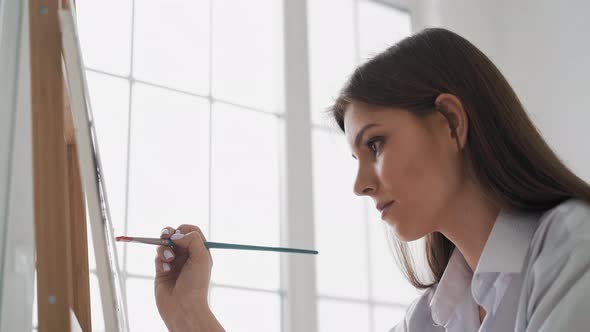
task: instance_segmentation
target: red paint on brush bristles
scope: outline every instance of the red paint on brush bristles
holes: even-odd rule
[[[117,242],[118,241],[129,242],[133,240],[133,237],[123,236],[119,236],[115,238]]]

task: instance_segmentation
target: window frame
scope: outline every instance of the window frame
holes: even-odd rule
[[[313,130],[331,130],[324,126],[312,123],[310,110],[311,104],[309,53],[307,10],[308,1],[276,0],[282,1],[283,9],[284,85],[284,112],[272,113],[280,119],[278,136],[280,149],[279,154],[279,172],[280,216],[279,225],[281,246],[290,247],[315,248],[314,198],[313,193],[312,136]],[[314,332],[320,330],[317,314],[318,299],[343,300],[341,299],[317,295],[316,278],[316,261],[312,256],[292,255],[282,255],[280,262],[280,277],[281,331],[285,332],[306,331]],[[140,83],[185,94],[208,99],[210,120],[214,100],[211,95],[202,95],[136,79],[133,72],[135,13],[135,0],[131,0],[131,35],[130,70],[129,75],[123,76],[88,67],[84,68],[92,72],[125,79],[129,82],[129,117],[128,121],[125,219],[124,226],[126,232],[128,225],[127,215],[129,208],[129,173],[130,139],[132,122],[133,84]],[[377,3],[410,13],[409,0],[348,0],[354,2],[354,29],[355,61],[359,64],[359,44],[358,5],[360,1]],[[121,278],[125,285],[129,279],[145,279],[150,277],[127,272],[127,249],[124,245]],[[374,330],[373,306],[382,304],[370,299],[362,302],[369,305],[370,321],[370,329]],[[257,112],[271,113],[265,110],[233,104]],[[126,314],[128,312],[126,290],[123,296]],[[210,289],[225,286],[212,283]],[[211,221],[209,217],[209,231],[211,228]],[[367,227],[365,236],[369,236]],[[370,246],[367,253],[370,257]],[[210,144],[209,153],[213,147]]]
[[[311,138],[313,130],[326,130],[332,133],[333,129],[312,122],[311,113],[300,111],[311,109],[310,89],[309,46],[308,38],[307,3],[312,0],[297,1],[283,0],[285,15],[285,117],[285,150],[288,155],[284,158],[289,167],[281,180],[286,179],[287,184],[284,190],[283,217],[281,221],[282,236],[280,242],[284,245],[298,245],[312,248],[315,244],[314,223],[314,205],[313,190]],[[294,300],[289,302],[284,300],[282,323],[284,332],[307,331],[318,331],[319,325],[317,310],[319,299],[334,300],[345,300],[338,297],[323,296],[316,293],[316,266],[314,261],[291,256],[282,260],[281,280],[286,280],[281,284],[288,300],[290,293]],[[376,3],[402,11],[407,12],[412,21],[412,13],[409,0],[352,0],[354,4],[354,30],[355,60],[357,66],[360,62],[360,51],[358,17],[358,4],[362,1]],[[371,298],[371,285],[370,272],[368,270],[369,300],[361,302],[369,305],[369,331],[375,331],[374,307],[383,304]],[[371,263],[371,250],[369,242],[367,252],[369,263]],[[366,225],[365,237],[369,238],[369,230]],[[364,200],[365,211],[369,207]],[[281,171],[285,171],[285,167],[281,166]],[[304,275],[299,271],[305,271]]]

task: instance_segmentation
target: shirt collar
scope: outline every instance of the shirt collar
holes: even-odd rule
[[[520,273],[531,240],[538,225],[538,221],[542,213],[530,213],[522,211],[503,209],[499,214],[487,240],[475,270],[475,273],[497,272],[516,273]]]
[[[435,290],[430,302],[430,306],[433,320],[437,325],[446,326],[453,314],[465,297],[465,293],[470,290],[470,282],[473,273],[464,258],[460,251],[455,248],[452,253],[448,263],[444,271],[440,281],[436,286]]]
[[[502,209],[499,213],[485,245],[475,271],[475,274],[491,272],[520,273],[532,237],[538,225],[539,214],[507,209]],[[446,326],[461,302],[465,299],[466,292],[470,291],[471,280],[473,277],[473,273],[459,250],[455,248],[452,253],[447,266],[444,271],[440,281],[436,286],[430,304],[433,321],[439,325]]]

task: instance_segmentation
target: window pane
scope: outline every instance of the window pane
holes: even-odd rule
[[[156,0],[135,1],[135,21],[133,73],[136,78],[162,85],[201,94],[207,94],[209,90],[209,37],[210,33],[209,22],[209,1],[181,0],[166,1]]]
[[[331,134],[324,131],[314,130],[312,135],[313,151],[314,201],[316,242],[317,250],[321,253],[317,258],[317,271],[318,291],[323,295],[352,297],[364,299],[368,299],[368,274],[365,212],[362,199],[353,194],[353,185],[356,174],[356,166],[348,148],[344,136]]]
[[[360,58],[361,62],[374,55],[379,53],[403,38],[410,35],[411,30],[410,17],[409,13],[374,1],[360,0],[358,6],[359,11],[358,14],[359,26]]]
[[[252,0],[248,1],[216,0],[212,1],[213,9],[213,56],[212,60],[213,72],[212,91],[215,98],[257,108],[272,110],[283,110],[283,86],[283,16],[282,1],[272,0]]]
[[[207,233],[209,194],[208,190],[209,150],[209,105],[207,100],[140,84],[134,84],[133,90],[130,162],[129,211],[128,233],[133,236],[159,236],[162,228],[167,225],[175,227],[185,223],[197,225]],[[129,272],[153,275],[153,266],[154,248],[138,245],[129,245],[127,264]],[[133,259],[135,254],[152,252],[148,255]]]
[[[224,285],[231,285],[271,290],[279,290],[279,264],[280,254],[275,252],[262,252],[235,250],[213,249],[211,251],[214,264],[212,271],[212,282]],[[259,243],[254,243],[250,241],[238,241],[233,243],[262,245]],[[261,244],[266,245],[266,242]]]
[[[350,331],[369,331],[370,321],[369,308],[369,304],[343,302],[324,299],[318,299],[318,308],[319,332]]]
[[[147,277],[155,277],[155,271],[154,258],[156,255],[157,246],[137,244],[123,244],[118,246],[119,250],[126,246],[126,253],[127,257],[126,262],[126,271],[139,275]],[[160,232],[143,235],[141,237],[159,237]]]
[[[278,120],[275,115],[254,112],[220,103],[214,103],[212,115],[212,212],[211,241],[271,246],[279,246],[279,191]],[[216,262],[214,278],[215,282],[271,289],[279,289],[279,253],[243,252],[232,250],[214,250]]]
[[[104,174],[104,182],[106,186],[110,212],[114,229],[116,234],[124,232],[126,198],[127,156],[129,101],[129,81],[110,76],[87,71],[87,77],[92,111],[95,122],[99,152]]]
[[[392,306],[387,306],[377,305],[373,307],[373,312],[374,332],[381,332],[388,331],[393,327],[404,319],[406,309]]]
[[[211,309],[226,331],[239,332],[248,332],[252,331],[263,332],[275,332],[281,330],[281,303],[279,294],[242,290],[213,287],[211,291],[210,300]]]
[[[159,314],[156,306],[154,292],[154,281],[146,279],[128,278],[126,282],[126,290],[129,327],[130,331],[162,331],[160,332],[168,331]]]
[[[393,253],[389,247],[387,241],[386,232],[393,232],[392,228],[388,226],[381,218],[380,213],[374,207],[374,203],[371,199],[367,199],[369,214],[370,247],[371,255],[372,296],[372,298],[377,301],[395,303],[408,304],[416,298],[420,294],[404,277],[397,265],[394,258]],[[408,243],[409,247],[413,247],[416,243]]]
[[[309,26],[308,30],[309,48],[311,115],[313,123],[325,125],[329,124],[325,109],[331,105],[348,77],[352,73],[355,64],[354,25],[354,0],[325,0],[323,1],[308,1],[308,12]],[[343,24],[331,24],[335,20]]]
[[[84,64],[89,67],[125,76],[129,75],[130,69],[131,29],[131,0],[76,0],[77,21]]]

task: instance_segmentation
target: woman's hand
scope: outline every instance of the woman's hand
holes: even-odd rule
[[[170,238],[176,245],[175,247],[161,246],[157,247],[157,256],[155,260],[156,273],[155,284],[155,293],[158,310],[169,330],[174,331],[180,330],[203,331],[223,330],[209,309],[207,298],[213,261],[209,251],[204,244],[205,238],[199,227],[192,225],[181,225],[176,229],[167,227],[162,230],[161,238]]]

